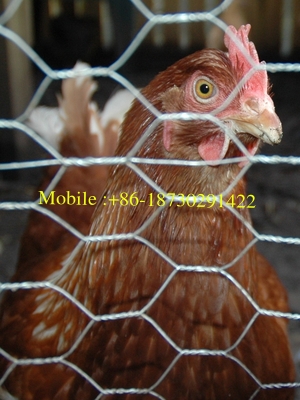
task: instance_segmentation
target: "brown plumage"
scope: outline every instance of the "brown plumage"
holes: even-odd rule
[[[90,100],[97,87],[96,83],[88,76],[81,76],[64,80],[62,84],[62,94],[59,98],[59,108],[53,108],[39,107],[32,112],[27,124],[34,129],[59,151],[63,157],[98,157],[113,156],[117,145],[121,114],[118,106],[114,100],[110,101],[110,107],[115,107],[115,119],[109,118],[107,108],[100,114],[95,103]],[[64,248],[64,252],[71,251],[79,241],[78,237],[50,217],[38,212],[32,212],[21,242],[18,268],[37,262],[36,257],[44,257],[55,250]],[[87,200],[92,195],[99,200],[106,185],[109,167],[105,165],[94,165],[89,167],[70,166],[65,171],[56,185],[51,187],[55,192],[54,198],[60,195],[65,196],[67,191],[71,192],[77,198],[79,194],[82,205],[84,192]],[[87,205],[81,207],[74,205],[51,203],[52,196],[44,206],[84,235],[88,234],[92,215],[95,206],[86,201]],[[41,190],[47,200],[49,194],[48,187],[58,172],[60,167],[54,166],[46,168],[43,180],[36,192],[36,197],[39,203],[43,202],[43,197],[40,193]],[[74,67],[74,71],[83,70],[90,66],[79,61]]]
[[[220,160],[243,155],[233,142],[237,136],[251,154],[255,154],[261,140],[272,144],[281,142],[281,126],[269,96],[265,71],[256,71],[243,86],[234,99],[223,109],[218,108],[234,89],[239,81],[252,67],[245,54],[258,66],[258,60],[254,45],[248,42],[249,25],[237,31],[230,27],[225,39],[230,55],[216,50],[204,50],[181,60],[159,75],[144,89],[143,94],[162,113],[185,111],[215,114],[231,132],[232,140],[228,140],[223,130],[212,122],[205,120],[162,122],[150,133],[136,153],[138,157],[195,160],[205,159],[208,165],[195,167],[157,164],[138,164],[139,174],[132,166],[119,165],[112,168],[106,189],[93,217],[90,235],[129,234],[124,236],[79,244],[71,255],[55,252],[33,267],[16,275],[14,281],[47,280],[69,292],[94,315],[103,317],[92,319],[61,294],[51,289],[21,290],[6,295],[2,306],[1,325],[1,346],[7,353],[19,358],[51,357],[62,356],[92,378],[91,382],[59,359],[45,365],[17,366],[7,374],[2,389],[21,399],[148,399],[249,399],[257,391],[255,399],[292,399],[292,389],[260,388],[260,385],[294,382],[294,370],[286,329],[286,320],[258,314],[247,295],[260,307],[267,310],[288,311],[287,296],[274,270],[250,243],[254,237],[241,219],[252,225],[248,208],[235,208],[236,214],[218,204],[210,208],[178,207],[179,203],[164,207],[157,206],[155,190],[139,176],[146,173],[153,182],[167,192],[217,195],[226,190],[239,173],[245,161],[220,164]],[[127,155],[156,117],[139,102],[135,101],[124,122],[116,155]],[[119,196],[122,192],[134,194],[147,201],[136,206],[113,204],[106,199]],[[240,179],[228,194],[224,194],[224,202],[231,195],[246,195],[244,179]],[[242,42],[243,52],[232,40],[233,35]],[[2,371],[7,370],[9,363],[3,356]],[[155,200],[152,208],[147,200],[152,193]]]

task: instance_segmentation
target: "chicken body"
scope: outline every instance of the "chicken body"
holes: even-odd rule
[[[89,76],[81,76],[74,78],[66,79],[62,84],[62,94],[59,98],[59,108],[39,107],[33,110],[26,124],[32,128],[50,144],[64,157],[106,157],[113,156],[117,146],[119,134],[119,129],[125,113],[129,108],[134,96],[127,90],[119,91],[109,100],[101,113],[91,99],[97,87],[96,83]],[[42,182],[36,192],[38,203],[65,221],[83,235],[88,235],[92,216],[95,206],[88,203],[83,206],[76,205],[72,207],[68,204],[59,204],[49,201],[45,203],[42,194],[47,199],[50,191],[48,187],[55,191],[55,196],[66,196],[67,191],[77,198],[79,194],[82,199],[84,193],[87,199],[93,195],[96,200],[100,198],[106,186],[109,167],[105,165],[95,165],[88,167],[71,166],[66,168],[56,185],[51,184],[56,175],[61,174],[63,167],[52,166],[46,169]],[[80,239],[59,223],[39,212],[31,212],[28,225],[23,235],[20,249],[18,268],[38,262],[39,258],[45,259],[46,254],[50,254],[59,249],[65,254],[73,249]],[[78,61],[74,68],[75,72],[89,68],[87,64]]]
[[[93,315],[88,315],[60,293],[52,289],[21,290],[5,295],[1,317],[1,348],[18,359],[64,356],[47,361],[46,365],[15,366],[5,377],[2,389],[21,399],[136,399],[162,398],[167,399],[292,399],[293,389],[266,387],[261,385],[294,382],[294,369],[288,340],[285,320],[265,315],[256,308],[288,312],[287,296],[274,270],[254,248],[250,216],[247,208],[236,208],[235,212],[217,203],[211,207],[183,206],[178,202],[162,206],[153,187],[143,179],[144,174],[167,193],[217,195],[224,192],[238,176],[244,163],[219,164],[222,159],[239,157],[246,151],[253,155],[262,140],[277,144],[281,138],[281,126],[267,92],[265,71],[256,71],[225,109],[218,108],[233,91],[241,78],[242,71],[236,68],[237,56],[245,67],[247,62],[234,46],[229,32],[226,37],[229,54],[214,50],[204,50],[181,60],[159,75],[143,90],[143,94],[162,114],[190,111],[214,114],[231,130],[231,141],[220,127],[206,118],[187,121],[165,119],[148,134],[135,155],[143,158],[205,160],[208,164],[198,167],[159,164],[119,165],[112,168],[104,196],[95,210],[90,235],[109,235],[101,241],[80,242],[71,254],[55,253],[29,269],[17,272],[14,281],[48,281],[62,288],[76,298]],[[140,101],[135,101],[123,124],[117,155],[125,157],[155,120],[155,116]],[[134,194],[146,201],[135,206],[114,204],[106,199],[119,197]],[[253,46],[247,42],[249,26],[233,32],[253,59]],[[246,195],[245,179],[238,180],[224,197]],[[4,374],[10,364],[4,356],[0,367]],[[256,95],[254,88],[257,79],[264,80]],[[242,151],[234,142],[237,136],[246,149]],[[74,365],[86,374],[82,375],[76,371]],[[150,206],[150,198],[156,199]]]

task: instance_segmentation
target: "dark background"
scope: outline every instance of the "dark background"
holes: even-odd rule
[[[61,15],[51,18],[49,15],[47,2],[36,0],[33,3],[33,46],[40,56],[54,69],[71,68],[78,59],[88,62],[93,66],[108,65],[115,61],[130,42],[135,32],[143,22],[141,16],[135,24],[136,16],[129,2],[115,0],[111,10],[114,26],[114,44],[108,48],[103,48],[99,42],[99,20],[91,13],[78,17],[74,12],[73,1],[64,1]],[[255,195],[256,208],[251,211],[254,227],[259,233],[287,237],[300,238],[300,166],[282,163],[276,165],[258,164],[251,167],[247,175],[248,183],[248,192]],[[277,147],[263,146],[261,153],[267,155],[300,156],[300,74],[295,72],[269,74],[277,113],[282,121],[284,134],[282,142]],[[270,62],[300,62],[300,52],[296,38],[290,52],[284,56],[280,53],[279,29],[282,1],[275,2],[279,9],[267,9],[274,1],[252,1],[252,13],[248,15],[253,27],[254,42],[257,38],[260,58]],[[144,86],[155,74],[186,54],[205,45],[204,40],[196,45],[193,40],[189,48],[181,49],[174,43],[171,36],[161,47],[154,46],[148,38],[138,49],[126,64],[119,71],[138,87]],[[300,314],[300,249],[299,245],[261,242],[257,246],[276,269],[289,293],[291,312]],[[28,213],[23,211],[0,211],[0,275],[2,281],[7,281],[12,275],[17,258],[19,240],[26,223]],[[41,177],[42,169],[12,170],[0,172],[0,201],[27,201],[32,199],[33,192]],[[18,160],[36,160],[46,157],[46,152],[30,140],[25,138],[20,142],[18,133],[2,129],[0,137],[0,163]],[[1,100],[0,105],[1,118],[14,118],[12,109],[8,79],[9,72],[6,60],[6,40],[0,37],[0,56],[3,61],[0,71]],[[98,79],[99,88],[94,98],[101,108],[114,91],[119,87],[117,83],[109,79]],[[290,334],[295,361],[300,369],[300,320],[290,322]],[[50,106],[57,106],[56,94],[60,91],[61,81],[53,82],[39,103]],[[31,65],[33,87],[32,92],[36,90],[44,76],[35,66]],[[267,17],[274,14],[273,43],[270,21],[264,18],[263,11]],[[299,21],[294,21],[294,38],[300,37],[296,35]],[[243,17],[247,18],[247,9],[243,8]],[[269,26],[264,28],[262,21]]]

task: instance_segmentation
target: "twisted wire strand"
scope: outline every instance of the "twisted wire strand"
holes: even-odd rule
[[[11,363],[0,380],[1,386],[18,365],[40,365],[50,363],[59,363],[75,371],[94,386],[99,393],[97,400],[108,394],[149,394],[155,398],[165,399],[154,391],[171,370],[180,358],[188,355],[197,356],[221,356],[231,359],[247,372],[257,384],[257,388],[249,399],[254,399],[261,390],[280,388],[300,388],[300,383],[283,383],[277,382],[264,384],[238,359],[230,354],[241,342],[259,315],[296,320],[300,320],[300,314],[282,312],[260,308],[248,292],[230,273],[230,268],[237,262],[259,241],[300,245],[300,238],[261,234],[254,229],[236,210],[224,204],[233,214],[243,222],[253,235],[253,239],[234,260],[221,267],[200,265],[179,265],[156,246],[140,235],[165,207],[159,207],[149,219],[133,233],[93,236],[83,235],[57,215],[39,205],[37,200],[30,202],[14,202],[8,201],[0,203],[0,210],[34,210],[50,217],[82,241],[135,240],[148,247],[171,266],[172,270],[157,292],[141,310],[103,315],[95,315],[72,295],[52,281],[34,282],[0,283],[0,291],[37,290],[43,289],[57,292],[65,299],[73,304],[90,320],[69,349],[62,356],[30,359],[18,359],[0,348],[0,354]],[[154,26],[161,24],[177,24],[210,21],[225,31],[228,26],[218,17],[234,0],[223,0],[219,6],[208,12],[161,14],[155,14],[140,0],[130,0],[137,10],[146,18],[146,22],[120,57],[108,67],[86,68],[80,71],[66,70],[54,70],[17,34],[5,26],[17,11],[24,0],[12,0],[0,16],[0,35],[15,44],[45,75],[24,112],[14,120],[0,119],[0,129],[15,129],[19,130],[36,142],[52,156],[52,160],[18,161],[0,164],[0,170],[9,170],[44,167],[52,165],[60,166],[59,170],[45,191],[46,195],[54,189],[69,166],[80,166],[124,164],[131,169],[158,193],[168,194],[147,176],[138,165],[146,164],[179,165],[194,167],[206,165],[204,161],[171,160],[161,159],[146,159],[135,156],[149,135],[161,123],[166,120],[208,120],[219,126],[242,151],[246,156],[233,159],[223,159],[219,164],[224,164],[249,160],[249,164],[242,169],[237,177],[222,194],[227,195],[245,174],[251,165],[259,163],[269,165],[286,164],[300,166],[300,157],[288,156],[284,157],[280,156],[250,155],[245,147],[215,115],[227,107],[235,98],[247,80],[257,71],[265,69],[270,72],[300,72],[300,63],[272,63],[255,65],[238,39],[231,32],[227,33],[252,66],[251,70],[246,74],[223,104],[212,115],[189,113],[163,114],[152,105],[128,79],[121,75],[118,71],[132,56]],[[74,157],[67,158],[62,155],[23,123],[38,104],[52,81],[70,78],[78,76],[107,77],[117,82],[130,91],[144,106],[148,108],[155,118],[152,123],[125,157],[86,157],[81,159]],[[218,274],[222,275],[234,285],[255,309],[255,313],[235,342],[225,350],[185,349],[178,346],[160,326],[147,313],[179,271]],[[117,320],[127,318],[142,318],[154,328],[177,353],[166,369],[150,388],[114,388],[104,389],[80,368],[66,359],[70,355],[74,352],[93,325],[98,322]],[[181,201],[175,196],[174,201]]]

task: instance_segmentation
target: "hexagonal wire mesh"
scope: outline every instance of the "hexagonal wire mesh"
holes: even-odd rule
[[[110,236],[84,236],[73,227],[50,211],[40,206],[37,200],[32,202],[4,201],[0,203],[0,210],[34,210],[45,214],[54,219],[82,241],[96,241],[134,239],[142,243],[171,265],[174,270],[152,299],[142,310],[119,314],[95,315],[65,290],[49,281],[38,282],[0,283],[0,291],[11,291],[40,288],[51,288],[75,304],[90,321],[71,348],[63,355],[51,358],[17,359],[0,348],[1,355],[11,361],[11,365],[0,381],[2,383],[17,365],[52,363],[60,363],[71,368],[81,375],[99,391],[99,398],[108,393],[113,394],[131,393],[133,394],[148,393],[158,398],[164,398],[154,390],[168,373],[181,356],[190,354],[197,355],[220,355],[236,362],[250,375],[257,384],[258,389],[292,386],[299,387],[300,383],[286,384],[279,382],[264,384],[239,360],[229,353],[240,343],[259,315],[267,315],[275,318],[282,317],[293,320],[300,320],[300,315],[295,313],[284,313],[260,308],[251,296],[230,273],[229,268],[236,262],[257,242],[268,242],[300,245],[300,237],[289,237],[261,234],[257,231],[234,209],[224,204],[237,218],[241,219],[253,235],[253,240],[238,257],[223,267],[214,267],[178,265],[152,243],[143,239],[141,233],[159,213],[163,207],[153,214],[150,220],[136,231],[128,234],[118,234]],[[10,2],[4,13],[0,17],[0,34],[20,48],[46,76],[35,93],[24,113],[15,119],[0,119],[0,128],[19,130],[46,149],[53,159],[21,162],[17,161],[0,165],[1,170],[42,167],[46,165],[59,165],[61,168],[50,184],[53,190],[68,165],[83,166],[107,164],[122,164],[130,168],[158,193],[165,193],[164,188],[158,186],[139,168],[139,164],[152,163],[198,166],[206,163],[180,160],[141,159],[135,156],[144,141],[160,122],[169,119],[178,119],[185,120],[202,119],[209,120],[220,126],[235,143],[246,151],[242,144],[214,116],[193,113],[163,114],[154,108],[135,86],[123,76],[118,71],[132,55],[154,26],[162,24],[183,24],[195,21],[210,21],[225,31],[227,26],[218,17],[223,10],[230,5],[231,0],[225,0],[211,12],[187,13],[156,15],[139,0],[131,0],[133,5],[143,14],[147,21],[126,50],[115,62],[108,67],[87,68],[81,71],[65,70],[52,70],[22,38],[4,25],[17,11],[23,0],[16,0]],[[61,80],[76,76],[108,77],[117,82],[127,89],[155,115],[156,120],[126,157],[111,157],[97,158],[89,157],[82,159],[64,157],[24,123],[29,114],[39,103],[41,98],[53,80]],[[147,314],[147,310],[152,306],[177,273],[186,270],[221,274],[233,283],[248,300],[256,311],[246,328],[235,343],[227,350],[187,349],[180,348],[158,324]],[[134,388],[128,389],[112,388],[108,390],[103,388],[76,365],[66,359],[74,351],[83,338],[96,322],[118,319],[140,317],[155,328],[170,346],[178,353],[166,370],[152,387],[143,389]],[[241,172],[223,194],[229,193],[253,164],[262,163],[270,165],[284,163],[300,165],[300,157],[290,157],[257,155],[249,156],[250,163],[242,168]],[[267,70],[271,72],[286,71],[300,72],[300,64],[276,64],[266,64]],[[222,106],[224,110],[245,82],[257,69],[266,67],[253,65],[253,69],[246,75]],[[223,160],[223,164],[231,161]],[[245,54],[251,64],[249,56]],[[181,199],[175,197],[175,201]]]

